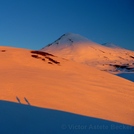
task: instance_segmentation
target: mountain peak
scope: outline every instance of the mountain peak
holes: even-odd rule
[[[72,33],[66,33],[64,34],[52,43],[47,45],[47,47],[51,46],[51,45],[55,46],[64,45],[70,45],[68,46],[73,45],[77,43],[84,43],[91,42],[89,39],[78,34]]]

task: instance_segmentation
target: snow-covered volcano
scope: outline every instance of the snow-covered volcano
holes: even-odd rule
[[[73,55],[71,56],[75,57],[74,53],[75,54],[82,54],[83,52],[83,54],[87,51],[84,49],[91,48],[99,45],[95,43],[84,37],[80,35],[71,33],[66,33],[68,34],[64,34],[59,38],[55,41],[53,43],[49,44],[43,48],[42,47],[42,51],[49,51],[53,53],[56,53],[57,55],[61,55],[61,52],[65,58],[65,56]]]
[[[128,72],[133,72],[134,70],[134,52],[129,50],[127,50],[116,45],[110,43],[106,43],[101,45],[91,41],[88,39],[80,35],[71,33],[68,33],[63,35],[58,39],[57,40],[41,49],[41,51],[44,51],[49,52],[61,57],[78,62],[86,64],[90,66],[92,66],[104,71],[113,72],[111,73]]]

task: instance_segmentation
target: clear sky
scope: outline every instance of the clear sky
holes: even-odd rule
[[[65,33],[70,32],[79,34],[86,37],[95,42],[100,43],[110,42],[125,48],[129,49],[134,50],[134,0],[0,0],[0,45],[12,46],[17,47],[32,49],[39,49],[52,42],[60,36]]]

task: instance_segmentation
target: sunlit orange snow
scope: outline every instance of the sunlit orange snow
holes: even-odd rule
[[[0,100],[6,100],[20,103],[18,102],[18,98],[22,104],[27,104],[25,97],[31,105],[41,107],[55,109],[74,113],[113,121],[131,125],[134,125],[134,83],[124,79],[102,71],[100,71],[94,68],[61,58],[58,57],[38,55],[38,58],[32,57],[32,54],[30,50],[20,49],[8,47],[0,47]],[[60,62],[60,64],[56,64],[53,62],[51,62],[49,58],[51,58],[56,61]]]

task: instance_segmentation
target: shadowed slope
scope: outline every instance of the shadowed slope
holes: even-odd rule
[[[123,73],[116,75],[119,76],[123,78],[127,79],[134,82],[134,73]]]
[[[26,105],[13,103],[4,101],[0,101],[0,133],[3,134],[55,134],[53,133],[62,134],[83,134],[81,133],[88,134],[116,134],[133,134],[134,130],[134,127],[109,121],[90,117],[83,116],[66,112],[49,109],[34,107]]]

